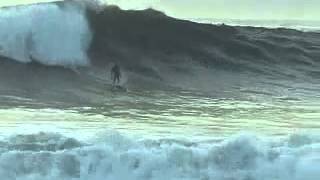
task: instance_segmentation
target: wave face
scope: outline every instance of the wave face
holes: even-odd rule
[[[33,61],[37,61],[45,65],[81,66],[89,64],[88,58],[86,52],[90,44],[91,36],[91,31],[86,19],[83,7],[71,2],[66,2],[60,5],[55,3],[15,7],[4,8],[0,10],[0,24],[1,28],[0,33],[0,54],[7,57],[24,63]]]
[[[148,76],[152,76],[160,79],[167,80],[173,77],[166,77],[167,74],[171,74],[175,77],[180,74],[189,74],[196,71],[192,68],[198,66],[214,71],[218,70],[245,74],[248,73],[263,75],[280,78],[301,78],[305,76],[311,76],[319,73],[320,64],[318,60],[320,56],[319,52],[320,48],[320,33],[304,32],[282,28],[274,29],[247,27],[235,27],[223,25],[217,25],[201,24],[172,18],[151,9],[143,11],[124,11],[114,7],[107,7],[99,11],[89,11],[88,16],[89,22],[95,34],[88,52],[93,64],[102,65],[109,61],[115,61],[132,70]],[[194,76],[202,76],[196,73],[193,73]]]
[[[165,179],[178,180],[197,180],[201,179],[220,180],[276,180],[318,180],[320,173],[318,169],[320,162],[319,156],[320,150],[320,141],[314,137],[302,135],[294,135],[284,140],[272,141],[249,135],[236,136],[221,142],[211,143],[195,143],[184,141],[160,140],[132,140],[117,133],[108,133],[91,144],[84,144],[72,138],[67,138],[57,134],[38,133],[40,134],[14,136],[1,143],[0,170],[1,180],[49,180],[60,179],[69,180],[74,179],[89,180],[112,180],[116,179],[131,180],[161,180]]]

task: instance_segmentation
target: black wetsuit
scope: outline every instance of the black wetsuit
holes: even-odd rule
[[[120,68],[118,65],[117,65],[113,66],[113,67],[111,71],[111,76],[113,81],[113,85],[119,84],[120,82],[121,75]]]

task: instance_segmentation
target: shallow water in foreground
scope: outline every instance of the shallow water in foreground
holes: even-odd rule
[[[320,123],[317,119],[320,115],[319,100],[314,96],[305,96],[266,98],[267,94],[255,93],[251,91],[243,91],[243,98],[234,99],[228,98],[221,99],[191,92],[152,91],[146,92],[141,91],[125,93],[106,93],[99,103],[88,106],[72,106],[59,102],[48,104],[34,100],[8,96],[1,96],[2,105],[0,109],[0,134],[2,138],[0,142],[0,175],[2,180],[53,180],[57,179],[70,180],[78,179],[83,180],[113,180],[117,179],[128,180],[161,180],[165,179],[178,180],[318,180],[320,161],[320,139],[319,135]]]

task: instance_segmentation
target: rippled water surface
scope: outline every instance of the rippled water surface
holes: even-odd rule
[[[240,99],[235,99],[229,98],[221,99],[189,92],[173,92],[157,91],[143,92],[118,93],[112,93],[104,95],[101,104],[95,104],[72,107],[64,106],[58,103],[53,106],[46,105],[29,99],[25,99],[14,97],[1,97],[3,106],[0,110],[0,129],[3,136],[9,133],[34,133],[42,130],[63,133],[69,136],[88,138],[100,132],[107,130],[116,130],[122,133],[138,136],[144,136],[158,138],[177,138],[210,139],[222,138],[234,134],[242,132],[251,132],[257,134],[277,136],[303,132],[313,133],[320,130],[320,104],[317,98],[290,98],[286,97],[272,98],[257,98],[251,94],[250,98]],[[21,106],[10,106],[10,103],[20,103]]]

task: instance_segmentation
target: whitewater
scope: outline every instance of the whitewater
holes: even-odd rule
[[[1,8],[0,14],[0,180],[7,180],[173,180],[318,180],[320,176],[320,87],[318,80],[320,76],[320,34],[312,31],[304,32],[296,29],[243,26],[216,25],[176,19],[152,9],[140,10],[122,10],[115,6],[108,6],[95,1],[68,1]],[[112,91],[110,69],[116,63],[120,65],[122,72],[121,85],[129,89],[126,93]]]
[[[84,144],[74,139],[55,134],[40,133],[31,135],[11,137],[6,143],[2,142],[1,167],[1,176],[3,180],[20,179],[28,180],[53,179],[122,179],[167,179],[220,179],[235,179],[239,180],[254,179],[278,179],[285,180],[289,179],[300,180],[304,179],[315,180],[319,178],[319,158],[318,153],[320,149],[319,140],[311,140],[310,136],[296,135],[282,141],[265,141],[249,135],[236,136],[221,142],[210,142],[198,144],[191,142],[178,142],[166,140],[161,141],[149,140],[133,140],[122,136],[117,133],[110,133],[101,137],[98,142]]]
[[[1,16],[0,25],[2,27],[0,32],[1,46],[1,55],[4,56],[9,57],[24,63],[32,61],[34,59],[46,65],[64,65],[68,66],[79,65],[87,65],[89,62],[85,52],[88,47],[91,37],[89,28],[82,8],[78,5],[71,5],[67,4],[62,8],[53,4],[49,4],[45,5],[34,5],[18,7],[9,7],[0,11]]]

